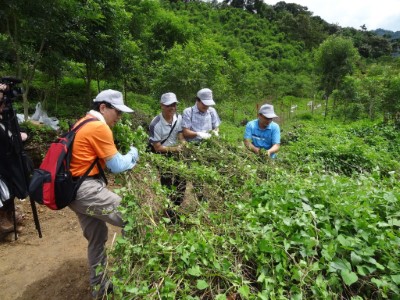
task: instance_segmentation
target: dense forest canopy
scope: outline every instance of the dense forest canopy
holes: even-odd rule
[[[205,86],[212,87],[218,99],[257,101],[264,99],[276,101],[285,96],[326,99],[335,91],[335,110],[340,112],[340,107],[358,107],[349,115],[355,118],[380,115],[371,113],[371,103],[358,95],[366,89],[354,84],[342,86],[344,82],[355,82],[363,78],[373,78],[370,84],[381,87],[372,110],[379,113],[383,112],[393,119],[399,107],[399,101],[393,89],[397,89],[398,75],[398,60],[392,56],[398,49],[398,39],[378,35],[362,26],[359,30],[328,23],[303,6],[282,1],[270,6],[258,0],[244,1],[240,0],[217,2],[187,1],[123,0],[111,1],[103,0],[83,1],[73,0],[37,1],[29,3],[21,0],[5,1],[1,13],[0,35],[1,57],[1,75],[13,75],[24,80],[24,110],[26,117],[37,101],[43,101],[46,108],[57,116],[68,115],[67,107],[75,106],[79,110],[86,108],[97,91],[107,86],[138,94],[158,98],[160,94],[168,90],[176,92],[179,98],[190,99],[196,90]],[[333,57],[339,59],[341,66],[326,65],[321,68],[321,60],[329,61]],[[380,74],[370,75],[371,67],[377,62],[381,65]],[[333,48],[326,53],[320,48],[329,39]],[[346,48],[337,47],[341,42]]]

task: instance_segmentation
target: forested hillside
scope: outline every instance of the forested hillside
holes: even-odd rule
[[[282,2],[272,6],[259,1],[231,1],[206,3],[199,1],[95,1],[85,2],[73,0],[37,1],[28,4],[24,1],[16,0],[5,4],[0,14],[3,21],[0,25],[1,75],[10,75],[23,79],[24,95],[24,111],[26,116],[32,113],[36,103],[40,100],[51,115],[73,117],[73,113],[86,110],[95,94],[102,88],[112,87],[124,90],[126,95],[133,93],[156,99],[167,90],[173,91],[183,100],[191,99],[195,91],[206,85],[213,89],[217,99],[239,101],[276,101],[285,96],[322,99],[331,98],[331,92],[336,91],[336,106],[352,107],[349,115],[358,118],[365,115],[374,116],[372,111],[394,113],[393,95],[397,95],[398,62],[389,58],[393,48],[390,39],[378,36],[371,32],[329,24],[300,5]],[[329,37],[332,51],[319,55],[321,45]],[[359,94],[371,93],[374,99],[374,106]],[[379,68],[372,66],[379,59]],[[130,101],[134,101],[134,97],[128,96]],[[347,84],[342,91],[342,83]],[[343,48],[342,38],[346,44]]]
[[[87,111],[95,95],[102,89],[112,88],[124,91],[126,103],[136,111],[114,127],[114,136],[122,153],[134,145],[139,149],[140,159],[133,171],[120,174],[113,179],[114,190],[123,197],[121,210],[125,219],[124,236],[117,237],[106,270],[114,286],[114,299],[399,299],[400,273],[400,188],[399,184],[400,164],[400,60],[393,55],[398,46],[387,36],[379,36],[365,28],[343,28],[326,22],[302,6],[283,2],[271,6],[259,1],[213,1],[103,0],[81,1],[76,0],[30,1],[15,0],[6,2],[0,13],[3,21],[0,25],[0,74],[20,77],[24,88],[23,103],[16,101],[15,106],[31,116],[38,101],[42,102],[49,115],[59,117],[62,131],[67,128],[67,121],[75,120]],[[197,145],[188,143],[178,155],[169,157],[146,151],[148,122],[160,111],[159,96],[166,92],[175,92],[179,100],[178,111],[193,104],[196,93],[202,87],[211,87],[222,122],[219,135]],[[255,155],[243,146],[244,124],[256,116],[258,104],[273,103],[282,129],[281,149],[276,160]],[[171,204],[168,196],[171,191],[159,184],[159,168],[188,182],[183,205],[176,208],[177,218],[174,222],[164,214]],[[47,136],[44,129],[26,123],[33,143],[42,144]],[[200,187],[207,202],[198,200],[194,187]]]

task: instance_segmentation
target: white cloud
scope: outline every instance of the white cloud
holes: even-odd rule
[[[365,24],[368,30],[372,30],[380,28],[395,31],[400,31],[400,19],[399,0],[382,0],[378,1],[374,0],[289,0],[285,3],[296,3],[300,5],[308,7],[308,11],[312,12],[314,16],[319,16],[329,23],[336,24],[342,27],[353,27],[358,29]],[[265,3],[273,5],[280,1],[264,0]]]

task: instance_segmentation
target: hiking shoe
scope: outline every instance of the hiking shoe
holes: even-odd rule
[[[14,231],[14,226],[12,222],[10,222],[6,216],[6,215],[5,211],[4,214],[2,211],[2,214],[0,216],[0,232],[5,233],[11,232]]]

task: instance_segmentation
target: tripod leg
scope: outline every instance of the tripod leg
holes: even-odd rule
[[[35,225],[36,229],[38,232],[39,238],[43,238],[42,237],[41,229],[37,212],[35,201],[30,199],[30,202],[33,215]]]

